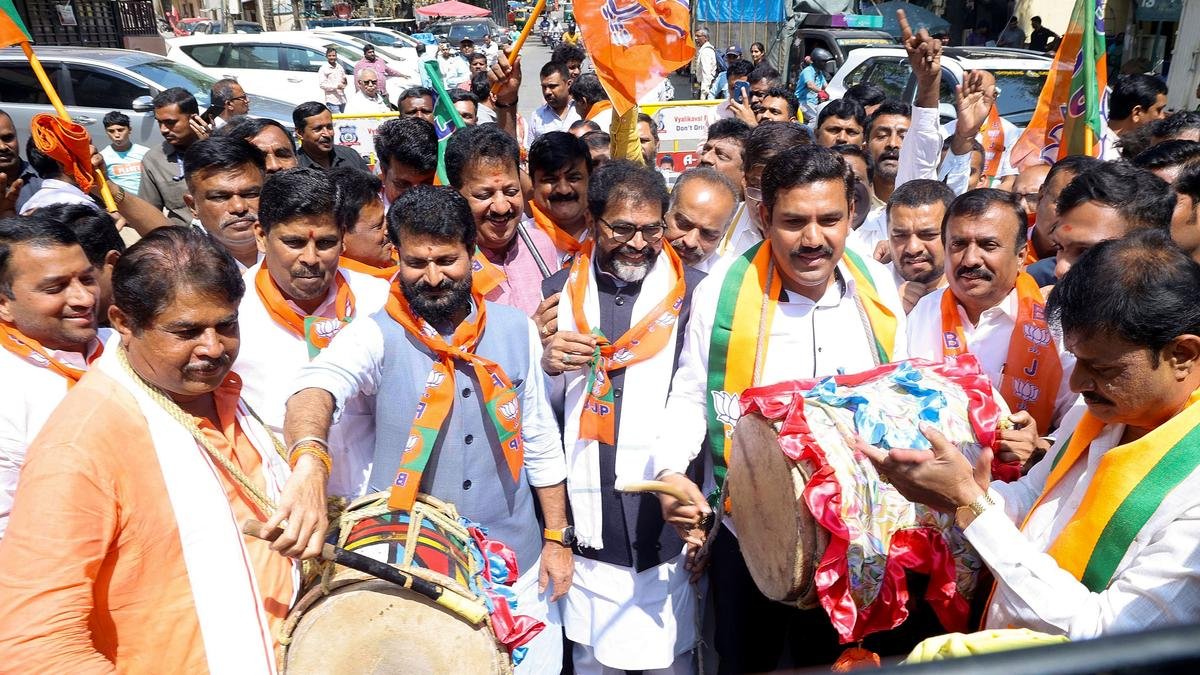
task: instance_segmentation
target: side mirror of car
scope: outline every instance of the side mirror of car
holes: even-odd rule
[[[131,109],[136,112],[149,112],[153,110],[153,97],[143,95],[135,98],[131,104]]]

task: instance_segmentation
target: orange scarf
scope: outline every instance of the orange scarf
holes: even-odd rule
[[[37,341],[25,335],[15,327],[5,323],[0,323],[0,346],[17,356],[34,365],[51,370],[66,379],[69,388],[79,381],[86,371],[58,360],[51,356],[45,348]],[[103,343],[97,339],[95,352],[85,358],[89,365],[103,354]]]
[[[612,104],[610,100],[603,100],[595,103],[588,112],[587,119],[592,121],[605,111],[612,109]]]
[[[498,287],[507,279],[505,272],[499,267],[494,264],[477,248],[471,260],[472,278],[472,289],[478,291],[481,296],[485,296]]]
[[[584,243],[556,225],[549,216],[539,209],[536,204],[531,202],[530,206],[535,225],[550,237],[555,247],[564,254],[564,259],[559,269],[567,267],[572,257],[577,256],[584,247]]]
[[[377,267],[343,256],[339,258],[339,267],[388,281],[390,281],[398,269],[397,264],[386,268]]]
[[[1040,431],[1044,432],[1049,429],[1062,376],[1062,366],[1045,315],[1044,299],[1036,282],[1028,273],[1022,272],[1017,276],[1018,311],[998,389],[1012,410],[1027,410],[1036,421]],[[943,295],[941,305],[943,336],[943,352],[945,356],[958,356],[969,352],[957,303],[951,291],[947,290]]]
[[[344,276],[339,272],[335,272],[333,281],[336,291],[334,306],[337,318],[329,318],[317,316],[304,316],[290,307],[269,272],[264,261],[255,277],[255,288],[268,313],[278,324],[304,340],[307,346],[310,360],[325,348],[337,333],[354,318],[355,310],[354,294]]]
[[[611,445],[615,444],[615,403],[609,372],[628,367],[651,358],[666,346],[677,323],[682,306],[686,287],[682,262],[671,246],[664,246],[663,250],[676,276],[675,284],[667,296],[634,326],[613,343],[599,329],[588,326],[584,304],[589,280],[594,242],[589,239],[573,262],[567,283],[571,293],[573,312],[578,333],[595,335],[598,345],[592,356],[587,386],[587,399],[584,404],[579,430],[580,439],[594,440]]]
[[[389,509],[409,510],[415,501],[423,473],[454,403],[456,390],[454,360],[460,360],[472,366],[484,399],[486,411],[494,427],[513,480],[518,483],[523,465],[523,447],[520,402],[511,381],[500,365],[474,353],[486,327],[486,302],[477,288],[472,287],[472,298],[476,307],[475,320],[464,320],[457,328],[449,343],[426,321],[414,315],[398,284],[393,284],[386,307],[387,313],[410,334],[433,352],[435,359],[432,370],[425,380],[425,386],[389,497]]]
[[[982,145],[985,151],[985,158],[983,174],[990,179],[995,178],[999,171],[1001,161],[1005,147],[1005,136],[1001,120],[995,104],[989,110],[987,119],[981,128],[980,133],[983,139]]]

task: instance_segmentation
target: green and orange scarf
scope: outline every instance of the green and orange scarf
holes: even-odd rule
[[[276,323],[304,341],[308,349],[309,359],[313,358],[328,345],[335,335],[355,317],[355,299],[349,283],[339,271],[335,271],[333,282],[336,294],[334,304],[335,317],[306,316],[296,311],[290,306],[270,274],[264,261],[255,276],[255,288],[269,315]]]
[[[454,361],[459,360],[471,365],[478,380],[488,417],[493,425],[513,481],[519,482],[524,457],[520,402],[512,382],[499,364],[474,353],[486,327],[486,303],[481,292],[473,287],[472,298],[476,308],[475,317],[462,321],[448,343],[429,323],[414,314],[398,283],[393,283],[386,308],[388,314],[422,344],[432,351],[436,360],[425,382],[425,388],[418,406],[388,501],[390,509],[409,510],[415,501],[423,473],[431,457],[443,427],[451,412],[455,397]]]

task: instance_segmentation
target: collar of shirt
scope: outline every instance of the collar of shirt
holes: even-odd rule
[[[1015,321],[1019,303],[1015,286],[1004,299],[996,305],[981,312],[978,324],[972,325],[961,303],[957,305],[960,316],[964,323],[964,327],[972,330],[989,321],[1001,317],[1005,317],[1011,320]],[[948,286],[944,292],[950,293],[951,291]]]
[[[784,298],[780,302],[787,304],[811,305],[821,309],[836,307],[842,302],[843,298],[849,297],[855,289],[852,275],[843,272],[844,262],[839,262],[834,273],[834,283],[829,284],[821,298],[815,301],[797,292],[784,289]]]

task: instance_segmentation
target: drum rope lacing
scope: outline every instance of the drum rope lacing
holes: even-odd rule
[[[119,349],[118,360],[126,372],[141,388],[145,393],[169,415],[187,429],[198,445],[233,478],[236,483],[244,489],[250,498],[263,514],[268,516],[275,511],[276,504],[260,489],[228,458],[218,451],[206,437],[196,422],[194,417],[185,411],[158,387],[148,382],[134,370],[129,362],[125,349]],[[287,461],[286,449],[278,438],[267,426],[252,408],[244,400],[242,401],[250,415],[270,438],[276,451],[285,462]]]

